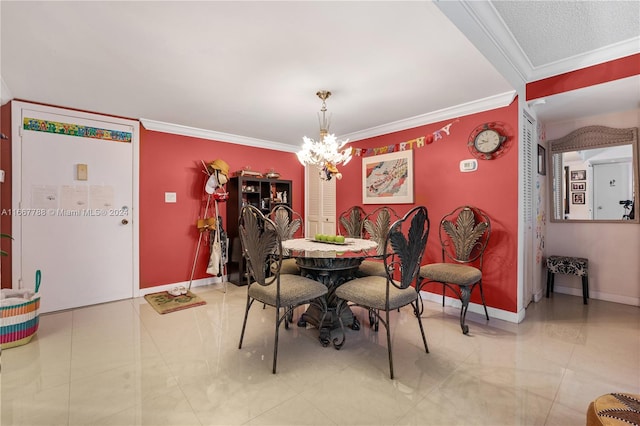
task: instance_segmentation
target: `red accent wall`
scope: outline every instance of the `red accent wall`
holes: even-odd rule
[[[196,225],[196,219],[204,217],[206,202],[204,187],[207,177],[203,172],[202,160],[206,162],[221,158],[229,164],[231,173],[248,165],[254,170],[264,172],[273,168],[285,179],[293,181],[293,209],[302,212],[304,205],[304,170],[294,154],[215,141],[146,130],[141,126],[140,147],[140,289],[189,280],[194,259],[199,235]],[[209,253],[207,242],[203,237],[195,273],[194,279],[211,277],[206,271]],[[177,203],[164,203],[164,192],[177,192]],[[226,203],[219,203],[220,214],[226,230]],[[208,216],[215,216],[212,204]]]
[[[640,74],[640,54],[635,54],[630,56],[588,67],[529,83],[526,86],[526,101],[586,87],[632,76]]]
[[[11,130],[11,101],[0,107],[0,131],[10,138],[6,140],[0,140],[0,169],[5,170],[5,182],[0,184],[2,186],[0,204],[2,210],[10,209],[12,202],[12,192],[11,187],[12,183],[11,174],[11,139],[12,135]],[[11,240],[4,238],[0,240],[0,248],[10,255],[0,257],[0,263],[1,275],[0,280],[1,284],[0,288],[11,288],[12,284],[11,249]],[[0,233],[11,234],[11,215],[3,214],[0,217]]]
[[[429,135],[452,122],[449,135],[441,133],[444,137],[414,150],[414,202],[427,207],[431,224],[424,264],[441,260],[437,227],[441,218],[459,205],[472,204],[486,211],[492,222],[492,231],[483,269],[483,285],[487,306],[517,313],[518,178],[518,103],[516,98],[510,106],[402,131],[355,142],[350,145],[356,148],[378,148]],[[474,158],[466,145],[472,130],[484,122],[500,121],[510,128],[508,145],[502,156],[493,160],[478,160],[478,171],[463,173],[459,171],[460,160]],[[362,160],[356,156],[350,163],[340,168],[344,178],[337,182],[337,210],[338,214],[353,205],[361,205],[369,212],[379,205],[362,204]],[[391,205],[400,215],[405,213],[414,205]],[[432,283],[426,290],[441,294],[441,286]],[[471,302],[482,303],[477,288],[472,295]]]

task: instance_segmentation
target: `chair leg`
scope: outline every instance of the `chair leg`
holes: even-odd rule
[[[394,375],[393,367],[392,352],[391,342],[390,329],[389,314],[389,310],[386,310],[385,313],[386,324],[385,325],[387,337],[388,354],[389,362],[390,373],[390,377],[393,381]]]
[[[443,308],[445,305],[445,296],[446,290],[446,286],[443,282],[442,287],[443,287],[442,304]]]
[[[278,351],[279,330],[280,320],[281,320],[280,313],[280,309],[276,307],[275,312],[276,317],[275,328],[274,352],[273,359],[273,371],[272,369],[273,374],[276,374],[277,357]],[[286,316],[286,312],[285,315],[283,316]]]
[[[465,322],[468,305],[470,300],[471,288],[468,286],[460,286],[460,297],[462,304],[460,316],[460,323],[463,334],[468,334],[469,329]]]
[[[483,291],[482,281],[481,280],[477,283],[480,289],[481,299],[484,307],[485,315],[488,322],[490,318],[489,317],[487,308]]]
[[[247,301],[244,319],[238,348],[240,349],[242,348],[243,338],[245,332],[248,315],[249,310],[253,302],[249,296],[247,296]]]
[[[589,293],[588,284],[588,276],[583,274],[582,278],[583,298],[583,304],[588,304]]]
[[[418,321],[421,334],[426,353],[429,353],[429,351],[424,331],[423,325],[421,319],[421,315],[419,311],[419,306],[417,300],[416,303],[413,307],[414,307],[414,313],[417,318]],[[418,297],[418,300],[420,300],[420,297]]]
[[[553,280],[554,277],[552,272],[548,270],[547,273],[547,277],[546,294],[546,298],[549,298],[551,290],[552,290]]]

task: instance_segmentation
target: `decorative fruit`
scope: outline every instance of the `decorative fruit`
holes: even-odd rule
[[[337,235],[335,238],[335,242],[340,243],[344,243],[345,241],[345,237],[342,235]]]
[[[333,242],[335,241],[335,237],[337,236],[334,235],[328,235],[327,234],[326,239],[328,242]]]

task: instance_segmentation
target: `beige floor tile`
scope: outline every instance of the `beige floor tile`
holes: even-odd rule
[[[296,309],[290,330],[280,329],[277,374],[272,374],[275,310],[256,305],[250,311],[242,349],[238,347],[246,300],[246,287],[216,285],[193,289],[207,304],[161,316],[140,298],[40,316],[40,330],[29,344],[2,351],[1,402],[2,425],[302,425],[558,425],[583,424],[586,408],[592,399],[615,390],[640,394],[640,317],[638,307],[593,300],[584,306],[580,297],[557,294],[530,305],[523,323],[514,324],[472,313],[468,315],[469,335],[461,334],[457,309],[426,301],[422,318],[430,352],[424,351],[416,318],[408,307],[390,315],[395,380],[390,380],[385,327],[376,332],[369,327],[367,311],[354,309],[362,329],[345,331],[346,341],[341,350],[321,346],[315,327],[298,327],[296,322],[305,308]],[[340,337],[340,330],[333,330],[333,337]]]

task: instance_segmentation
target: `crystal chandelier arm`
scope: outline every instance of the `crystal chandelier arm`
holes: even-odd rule
[[[336,174],[340,179],[340,175],[335,166],[342,164],[348,163],[352,156],[352,149],[349,148],[342,150],[348,142],[348,140],[341,141],[336,138],[334,134],[329,134],[329,130],[331,118],[331,113],[327,119],[326,99],[332,94],[328,91],[319,91],[315,94],[322,100],[321,110],[318,114],[318,119],[320,127],[320,137],[318,141],[312,139],[304,136],[302,150],[297,153],[299,161],[304,165],[314,165],[323,171],[320,174],[323,179],[330,180],[332,175]]]

